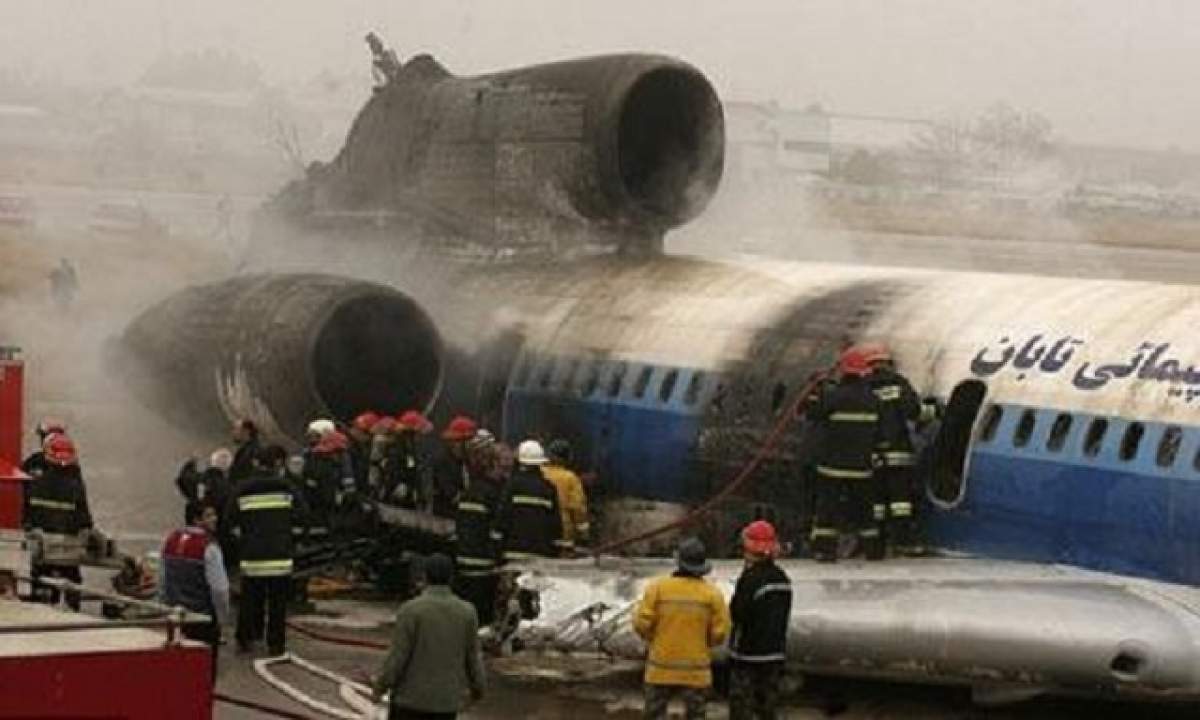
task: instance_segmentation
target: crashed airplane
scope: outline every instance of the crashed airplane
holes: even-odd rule
[[[189,421],[222,428],[232,416],[251,416],[278,439],[298,439],[311,417],[421,406],[440,416],[469,410],[509,440],[544,431],[571,439],[580,467],[602,479],[604,531],[617,538],[678,518],[708,497],[756,452],[808,378],[830,366],[846,343],[885,341],[918,390],[945,403],[945,418],[926,450],[923,521],[937,557],[867,565],[788,563],[797,587],[789,655],[803,669],[972,685],[982,690],[1191,697],[1200,694],[1200,490],[1200,426],[1197,422],[1200,292],[1191,287],[1024,276],[910,271],[755,260],[721,262],[662,253],[664,233],[700,214],[721,180],[724,139],[720,99],[699,70],[667,57],[625,55],[590,58],[471,78],[455,77],[426,55],[408,61],[366,102],[340,154],[287,187],[263,209],[259,232],[288,239],[283,252],[263,246],[254,267],[275,267],[281,253],[295,266],[313,246],[349,253],[361,242],[391,248],[396,261],[369,280],[315,273],[247,275],[182,291],[135,319],[124,334],[124,350],[145,369],[144,394],[160,407],[187,407]],[[522,630],[530,646],[638,655],[624,617],[645,576],[663,569],[649,560],[608,564],[546,563],[530,571],[544,614]],[[787,532],[799,537],[807,505],[798,470],[804,448],[791,432],[748,486],[696,528],[723,550],[756,507],[773,511]],[[737,567],[721,564],[715,577],[727,592]]]

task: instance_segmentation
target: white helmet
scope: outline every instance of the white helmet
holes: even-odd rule
[[[547,458],[544,450],[541,444],[535,440],[527,440],[520,443],[518,448],[517,459],[519,464],[524,465],[542,465],[547,463]]]
[[[313,436],[322,437],[331,432],[335,431],[336,427],[333,421],[328,419],[316,419],[309,423],[307,427],[307,433]]]
[[[231,466],[233,461],[233,454],[229,449],[221,447],[215,450],[211,454],[209,460],[209,467],[218,469],[226,473]]]

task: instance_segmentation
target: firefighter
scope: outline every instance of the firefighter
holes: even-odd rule
[[[285,620],[293,567],[293,526],[299,524],[298,519],[307,515],[303,499],[283,477],[281,472],[286,453],[281,447],[272,445],[261,449],[254,458],[254,474],[241,485],[230,501],[227,511],[230,525],[240,537],[241,594],[236,634],[239,651],[248,652],[252,642],[262,637],[264,612],[266,616],[265,632],[268,651],[272,657],[282,655],[285,650]]]
[[[496,528],[496,520],[503,487],[498,478],[491,470],[495,459],[494,442],[472,440],[470,450],[473,459],[472,466],[476,472],[472,480],[460,495],[456,506],[455,523],[455,559],[457,567],[454,584],[456,592],[474,605],[481,626],[491,625],[494,621],[499,579],[496,570],[498,556],[497,543],[500,536]]]
[[[366,411],[356,416],[346,431],[348,445],[345,460],[349,465],[359,491],[365,493],[368,489],[371,466],[371,449],[373,437],[372,430],[382,417],[374,411]]]
[[[209,623],[184,625],[183,630],[184,637],[209,644],[212,652],[212,678],[216,679],[218,653],[223,628],[228,627],[229,610],[229,582],[221,549],[216,539],[218,512],[209,500],[189,504],[184,528],[173,531],[166,539],[161,551],[162,572],[159,587],[159,599],[162,604],[210,616]]]
[[[706,694],[712,683],[711,649],[723,643],[730,629],[729,611],[721,592],[704,578],[711,570],[703,543],[695,538],[686,538],[680,544],[676,552],[677,570],[670,576],[655,580],[647,586],[633,617],[633,629],[649,645],[644,674],[645,692],[644,718],[665,719],[671,696],[682,694],[688,720],[705,718]]]
[[[254,460],[260,448],[259,430],[256,424],[251,420],[243,418],[234,422],[231,433],[235,447],[233,460],[228,472],[229,481],[233,491],[237,489],[240,483],[255,474]]]
[[[52,434],[61,434],[66,435],[67,431],[66,425],[63,421],[52,418],[46,418],[39,422],[35,429],[38,441],[38,449],[24,460],[21,465],[21,471],[33,478],[38,478],[45,472],[47,465],[43,447],[48,436]]]
[[[460,415],[453,418],[442,433],[443,448],[433,468],[433,483],[431,503],[433,514],[442,517],[452,517],[459,492],[466,486],[469,480],[466,448],[466,444],[475,437],[478,427],[475,421],[469,417]]]
[[[422,507],[429,492],[428,463],[421,447],[421,437],[432,430],[432,425],[419,411],[409,410],[399,415],[389,461],[389,478],[390,486],[385,488],[385,500],[410,508]]]
[[[816,499],[812,533],[812,550],[815,560],[831,562],[837,559],[840,539],[845,533],[856,532],[861,548],[868,559],[875,560],[883,558],[883,546],[879,528],[873,516],[875,450],[878,436],[879,403],[865,377],[870,371],[864,354],[857,348],[848,348],[839,359],[839,379],[836,384],[826,385],[812,401],[808,413],[820,433],[821,443],[816,449]]]
[[[46,436],[43,448],[45,468],[41,476],[29,482],[26,487],[24,501],[24,517],[25,529],[34,533],[78,537],[94,527],[75,445],[66,434],[51,433]],[[35,563],[32,569],[35,593],[45,592],[46,586],[37,584],[39,579],[45,577],[61,578],[76,584],[81,584],[80,556],[65,557],[46,557]],[[67,593],[67,604],[77,611],[81,605],[77,593]],[[50,603],[58,603],[59,592],[51,587],[48,591]]]
[[[860,347],[871,370],[868,381],[879,403],[880,420],[877,453],[881,463],[876,472],[881,485],[880,498],[887,503],[883,514],[886,518],[886,540],[897,553],[912,553],[918,545],[916,519],[915,456],[910,426],[925,420],[925,406],[907,379],[895,370],[891,354],[887,346],[871,343]]]
[[[391,457],[394,450],[395,437],[398,426],[396,418],[389,416],[383,416],[372,426],[369,450],[369,466],[367,478],[367,497],[383,499],[389,487],[393,486],[395,481],[393,477],[394,466]]]
[[[186,502],[186,507],[206,503],[216,508],[223,508],[228,499],[229,491],[228,472],[232,464],[233,456],[232,452],[226,448],[219,448],[210,455],[208,465],[202,472],[197,467],[197,461],[195,457],[188,458],[181,468],[176,478],[176,485]],[[185,524],[191,514],[185,506]]]
[[[779,686],[786,658],[785,654],[792,600],[792,588],[789,576],[774,562],[780,550],[775,529],[768,521],[758,520],[745,527],[741,533],[745,566],[737,581],[730,606],[732,628],[729,644],[731,663],[730,694],[730,720],[775,720]]]
[[[349,444],[348,437],[335,430],[324,434],[311,450],[303,468],[302,492],[309,510],[308,538],[316,542],[327,540],[331,533],[340,498],[346,491],[354,488],[355,480],[346,476],[344,458]]]
[[[576,543],[587,542],[590,525],[586,496],[581,479],[569,466],[572,455],[570,443],[562,438],[551,441],[547,449],[549,461],[543,468],[544,476],[556,487],[560,510],[562,514],[563,546],[566,554],[573,554]]]
[[[522,560],[537,557],[554,557],[560,554],[563,548],[562,514],[559,508],[557,490],[544,476],[541,468],[548,462],[541,444],[534,440],[526,440],[518,446],[517,467],[504,489],[497,515],[496,528],[502,549],[503,561]]]

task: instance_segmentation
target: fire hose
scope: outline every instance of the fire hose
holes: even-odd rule
[[[622,538],[593,549],[592,554],[597,559],[602,555],[632,544],[659,536],[668,532],[686,527],[701,519],[747,482],[766,458],[775,450],[788,428],[805,413],[807,400],[823,380],[830,376],[831,371],[818,371],[810,376],[793,401],[781,415],[764,441],[750,459],[719,492],[677,520],[629,537]],[[346,646],[386,651],[389,645],[369,640],[339,636],[310,629],[289,621],[288,628],[316,640]]]
[[[792,423],[804,414],[806,400],[823,380],[830,376],[831,372],[827,370],[814,373],[799,392],[794,400],[781,415],[770,433],[751,458],[720,491],[679,519],[640,533],[613,541],[593,549],[592,554],[596,558],[634,543],[644,541],[693,524],[706,515],[749,480],[761,464],[777,446]]]

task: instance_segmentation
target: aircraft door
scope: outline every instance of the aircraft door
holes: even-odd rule
[[[923,454],[921,470],[929,496],[936,504],[953,505],[960,501],[964,494],[974,426],[987,393],[987,384],[977,380],[967,380],[956,385],[951,394],[940,423],[930,443]]]

